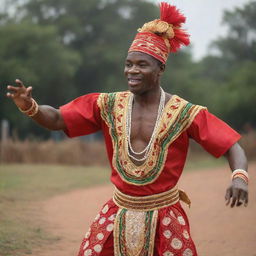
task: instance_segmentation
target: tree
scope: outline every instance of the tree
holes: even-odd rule
[[[36,129],[29,120],[23,117],[4,95],[5,85],[14,83],[15,78],[19,78],[23,80],[26,85],[32,85],[34,88],[33,94],[36,99],[39,99],[39,103],[43,103],[52,105],[56,107],[68,100],[70,96],[77,94],[73,83],[73,79],[76,69],[80,62],[79,55],[75,52],[62,45],[59,41],[55,28],[51,26],[42,27],[37,25],[33,25],[25,23],[19,24],[10,24],[0,27],[0,67],[1,87],[2,91],[0,100],[2,106],[0,111],[1,117],[10,120],[12,127],[17,126],[17,130],[21,135],[32,129]],[[37,134],[42,132],[42,130],[37,130]]]
[[[256,25],[255,21],[256,13],[256,1],[251,1],[243,7],[224,12],[223,23],[228,26],[228,31],[227,35],[216,40],[212,43],[212,47],[218,50],[218,56],[207,56],[199,63],[200,67],[199,71],[200,81],[202,84],[201,88],[205,95],[204,99],[208,101],[207,105],[211,109],[218,115],[238,129],[241,130],[246,123],[256,127],[256,117],[253,103],[256,99],[255,83],[256,79],[255,67],[256,63]]]
[[[223,117],[231,122],[236,128],[241,129],[246,125],[249,125],[256,128],[256,110],[255,106],[256,96],[256,76],[255,72],[256,68],[256,61],[243,61],[243,65],[239,65],[231,71],[230,80],[223,90],[225,96],[227,96],[225,100],[222,100],[221,104],[223,111]]]
[[[236,8],[232,11],[225,11],[223,19],[223,23],[228,26],[228,33],[225,38],[221,38],[213,42],[213,47],[217,48],[224,59],[230,63],[234,63],[239,62],[245,60],[249,60],[256,61],[256,25],[255,21],[256,9],[256,1],[251,1],[241,8]]]
[[[86,0],[88,1],[78,0],[75,3],[71,0],[54,1],[46,0],[31,0],[24,6],[25,14],[24,19],[29,20],[41,25],[46,25],[53,24],[57,27],[59,36],[64,44],[79,52],[82,60],[81,64],[76,73],[75,82],[80,94],[82,94],[97,90],[100,91],[112,91],[126,88],[122,74],[124,60],[126,56],[128,48],[138,28],[147,20],[151,20],[158,16],[158,8],[151,3],[142,1],[122,0]]]
[[[113,0],[79,0],[75,2],[70,0],[55,1],[43,0],[31,0],[24,2],[19,2],[19,8],[10,8],[15,12],[11,15],[7,12],[1,16],[3,21],[0,25],[0,34],[1,38],[0,47],[0,68],[1,82],[5,85],[12,82],[16,78],[22,78],[26,84],[34,87],[34,97],[42,104],[49,104],[57,107],[78,96],[93,91],[110,91],[126,89],[126,83],[123,77],[123,64],[129,46],[137,30],[146,20],[150,20],[158,16],[158,8],[151,3],[141,1],[121,0],[117,1]],[[19,114],[13,105],[4,98],[2,92],[0,101],[4,103],[0,111],[1,118],[10,118],[12,125],[19,123],[17,129],[20,133],[25,134],[33,132],[35,134],[43,133],[43,130],[31,124]],[[17,7],[17,1],[13,1],[14,6]]]

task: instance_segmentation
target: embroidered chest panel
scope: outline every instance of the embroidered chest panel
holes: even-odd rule
[[[127,148],[127,138],[126,123],[129,98],[131,94],[130,92],[119,92],[117,93],[101,93],[98,99],[98,105],[100,109],[102,118],[108,126],[113,145],[113,152],[112,165],[119,174],[122,179],[127,183],[140,186],[141,185],[146,185],[154,182],[162,172],[168,152],[168,148],[173,141],[186,129],[188,128],[197,114],[203,107],[189,103],[175,94],[166,104],[157,130],[157,134],[153,142],[153,146],[150,148],[149,155],[145,162],[139,166],[134,164],[128,155]]]

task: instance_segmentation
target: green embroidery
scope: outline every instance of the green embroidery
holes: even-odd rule
[[[107,94],[104,94],[102,100],[100,104],[102,117],[108,125],[110,130],[110,134],[113,140],[114,153],[113,160],[115,163],[116,168],[121,177],[127,182],[136,185],[143,185],[151,183],[158,177],[163,167],[166,155],[166,151],[171,142],[180,134],[191,120],[190,115],[197,110],[202,107],[189,103],[185,103],[178,115],[178,116],[174,122],[169,128],[159,142],[160,144],[160,151],[157,157],[156,155],[155,167],[154,165],[150,171],[149,169],[144,177],[136,177],[126,172],[125,168],[122,165],[120,160],[119,151],[118,135],[117,128],[115,124],[117,116],[115,114],[115,104],[117,93],[111,93]],[[125,99],[127,100],[127,95],[125,96],[123,95]],[[125,121],[124,119],[122,125],[125,125]]]
[[[123,209],[120,214],[119,216],[120,220],[119,225],[119,240],[120,256],[126,256],[125,243],[125,237],[124,239],[125,233],[125,215],[127,211],[127,209]]]
[[[148,211],[150,212],[146,212],[146,218],[145,222],[146,228],[146,232],[145,236],[146,240],[144,246],[144,250],[145,254],[143,255],[147,256],[148,255],[147,251],[148,253],[150,245],[151,239],[150,241],[151,235],[151,231],[152,233],[151,227],[151,223],[152,225],[154,211]]]
[[[189,102],[185,107],[181,113],[179,118],[178,121],[173,124],[170,128],[167,133],[167,138],[162,142],[161,146],[161,150],[158,157],[157,164],[149,173],[147,177],[139,179],[134,179],[126,175],[125,170],[123,169],[117,156],[116,162],[118,169],[118,170],[121,174],[126,180],[136,184],[146,184],[154,179],[164,163],[163,163],[165,151],[167,147],[167,146],[175,134],[176,135],[179,131],[180,133],[180,128],[182,123],[188,116],[188,112],[193,105]]]

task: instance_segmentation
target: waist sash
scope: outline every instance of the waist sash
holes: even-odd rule
[[[180,191],[176,188],[178,187],[174,187],[174,188],[165,192],[147,196],[133,196],[127,195],[123,193],[116,188],[114,192],[113,199],[116,205],[120,208],[124,208],[133,210],[138,211],[150,211],[158,209],[172,205],[178,202],[180,198]]]

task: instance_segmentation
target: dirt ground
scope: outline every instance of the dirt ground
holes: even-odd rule
[[[248,207],[230,208],[225,206],[224,197],[225,191],[230,181],[230,175],[228,167],[208,170],[192,171],[183,174],[179,187],[185,189],[192,201],[192,205],[190,209],[185,205],[184,206],[190,220],[192,235],[197,246],[199,255],[202,256],[256,256],[256,163],[250,166],[250,198]],[[33,252],[33,255],[40,256],[76,256],[80,243],[89,226],[103,203],[111,197],[113,190],[112,184],[103,186],[82,190],[78,190],[54,197],[40,204],[40,210],[43,221],[48,231],[61,238],[60,240],[50,246],[43,247]]]

